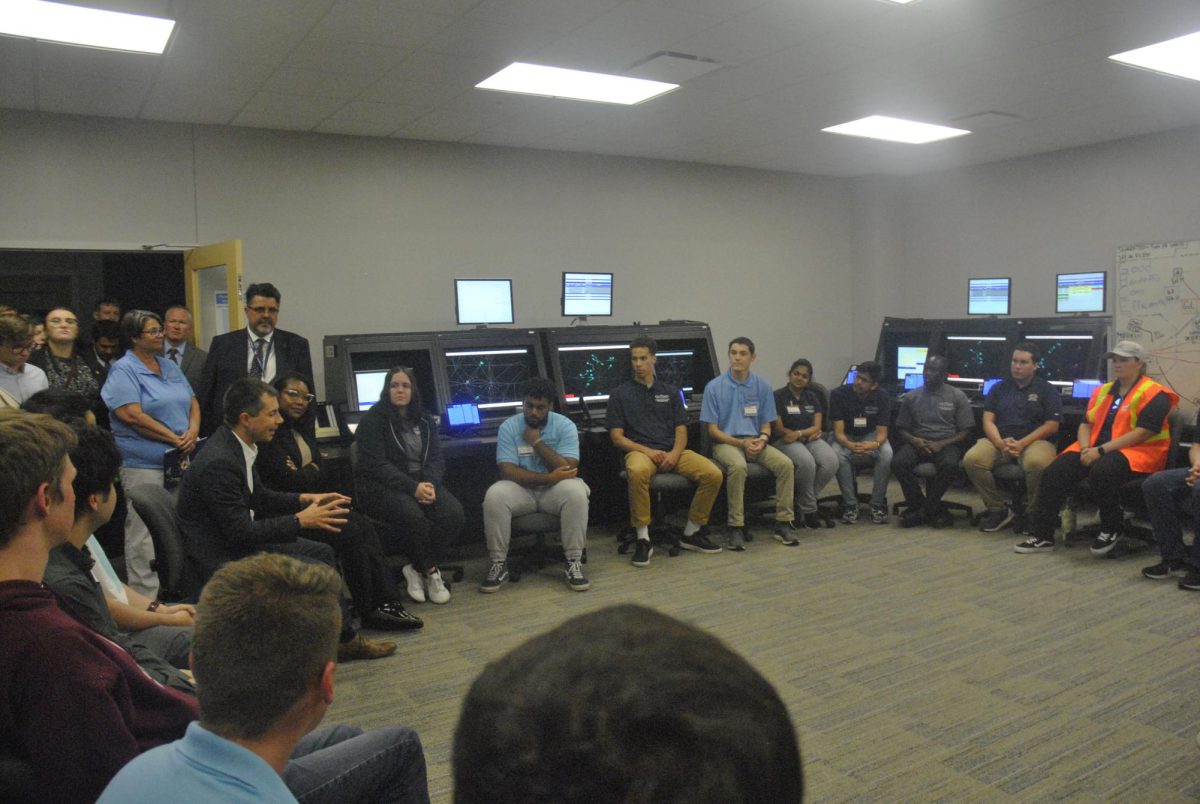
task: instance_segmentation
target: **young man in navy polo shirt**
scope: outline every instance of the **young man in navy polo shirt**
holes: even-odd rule
[[[875,525],[888,523],[887,489],[893,452],[888,440],[888,430],[890,422],[890,397],[878,384],[882,368],[874,361],[859,363],[853,383],[834,389],[830,396],[830,417],[834,426],[835,450],[839,459],[837,478],[843,499],[842,520],[850,525],[858,521],[858,500],[852,458],[871,461],[874,465],[871,516]]]
[[[771,472],[775,479],[776,515],[775,538],[787,546],[798,544],[793,523],[794,468],[790,458],[768,444],[776,414],[773,390],[767,380],[749,371],[755,357],[755,346],[749,338],[739,337],[731,340],[728,350],[730,369],[706,384],[700,419],[705,424],[713,446],[713,457],[727,471],[727,497],[730,550],[741,551],[748,539],[744,521],[744,491],[748,462],[758,462]]]

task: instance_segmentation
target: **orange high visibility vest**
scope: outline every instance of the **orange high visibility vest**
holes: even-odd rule
[[[1161,392],[1169,395],[1172,407],[1178,403],[1180,397],[1176,393],[1143,375],[1133,387],[1119,406],[1112,424],[1112,438],[1117,438],[1137,427],[1138,416],[1145,406]],[[1130,447],[1124,447],[1120,451],[1127,459],[1133,472],[1150,473],[1164,469],[1169,457],[1170,438],[1169,425],[1164,421],[1162,430],[1141,443]],[[1090,426],[1090,447],[1095,446],[1103,423],[1103,419],[1112,404],[1112,389],[1116,383],[1108,382],[1096,389],[1091,396],[1086,413],[1086,419]],[[1080,452],[1077,441],[1062,452]]]

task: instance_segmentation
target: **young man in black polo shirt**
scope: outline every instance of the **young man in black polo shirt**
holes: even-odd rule
[[[707,537],[707,526],[712,506],[721,486],[723,472],[711,461],[687,448],[687,418],[679,390],[657,378],[654,370],[657,346],[653,338],[638,336],[630,345],[633,378],[615,389],[609,397],[606,418],[613,445],[625,453],[631,522],[637,536],[632,565],[647,566],[653,553],[648,527],[651,520],[650,481],[657,472],[676,472],[697,484],[680,543],[682,548],[707,553],[718,553],[722,549]]]
[[[890,397],[878,384],[882,370],[877,362],[868,361],[858,364],[854,383],[834,389],[830,396],[830,416],[834,426],[835,450],[839,459],[837,478],[843,499],[843,521],[851,525],[858,521],[858,499],[852,458],[870,460],[874,465],[871,510],[872,521],[876,524],[886,524],[888,520],[887,505],[887,489],[893,452],[888,440],[888,429],[890,422]]]
[[[992,470],[998,464],[1017,462],[1025,474],[1027,493],[1027,510],[1033,510],[1042,473],[1056,456],[1056,440],[1062,417],[1061,393],[1036,372],[1041,349],[1035,344],[1023,341],[1014,347],[1010,367],[1011,377],[996,385],[985,398],[982,426],[984,434],[964,455],[962,465],[987,509],[981,521],[980,531],[997,532],[1013,521],[1014,515],[998,489]]]

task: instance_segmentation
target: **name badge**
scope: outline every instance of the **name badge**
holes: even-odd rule
[[[941,401],[938,405],[939,409],[945,411],[950,411],[954,409],[954,402]]]
[[[664,394],[655,394],[655,403],[670,403],[671,399],[670,395]]]
[[[867,428],[867,417],[855,417],[853,421],[854,428],[858,429]]]
[[[530,456],[534,454],[534,449],[532,445],[526,444],[518,445],[517,452],[519,456]]]
[[[786,408],[787,413],[797,415],[801,413],[800,405],[792,403],[794,404],[788,404]]]
[[[743,406],[743,415],[750,418],[758,417],[758,407],[756,403],[749,403]]]

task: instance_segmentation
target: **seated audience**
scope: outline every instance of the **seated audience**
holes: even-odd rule
[[[79,321],[75,314],[67,308],[59,307],[51,310],[45,315],[46,335],[45,347],[30,356],[30,362],[44,371],[50,387],[73,391],[81,394],[88,399],[89,405],[103,421],[104,407],[99,394],[104,381],[104,371],[96,364],[88,360],[89,347],[82,341]]]
[[[717,553],[722,549],[708,537],[709,516],[724,477],[714,462],[687,448],[687,415],[679,389],[660,380],[655,373],[657,343],[649,336],[639,336],[629,344],[633,377],[612,391],[607,402],[606,421],[613,446],[624,453],[630,512],[630,524],[637,535],[632,564],[639,567],[648,565],[653,552],[649,531],[651,519],[650,481],[658,472],[674,472],[689,479],[697,486],[679,542],[681,548],[706,553]]]
[[[28,363],[31,351],[31,327],[28,321],[16,315],[0,316],[0,409],[15,409],[36,393],[49,387],[45,372],[39,367]]]
[[[1196,533],[1200,528],[1200,492],[1196,483],[1200,475],[1200,441],[1190,447],[1188,457],[1189,466],[1157,472],[1145,480],[1141,488],[1162,560],[1159,564],[1143,569],[1141,574],[1148,579],[1160,580],[1179,575],[1185,576],[1177,583],[1180,589],[1200,591],[1200,538],[1194,538],[1190,547],[1184,544],[1182,526],[1185,522]],[[1182,521],[1176,510],[1176,502],[1182,496],[1186,497],[1186,514]],[[1200,433],[1200,413],[1195,426]]]
[[[334,698],[341,580],[331,568],[278,555],[262,554],[225,565],[206,586],[199,601],[192,653],[200,706],[200,721],[189,725],[183,739],[147,752],[128,764],[107,787],[100,801],[117,803],[156,802],[168,797],[185,802],[428,802],[425,759],[418,735],[410,728],[394,727],[365,732],[349,725],[315,730]]]
[[[952,484],[962,459],[962,447],[974,426],[974,417],[969,401],[961,390],[946,383],[947,367],[945,358],[939,355],[929,355],[923,367],[924,385],[903,395],[896,423],[900,436],[905,442],[893,456],[892,469],[904,493],[906,509],[901,518],[901,527],[912,527],[925,523],[939,529],[953,524],[951,515],[940,503]],[[918,465],[927,462],[935,466],[935,474],[924,491],[915,470]]]
[[[403,553],[410,561],[402,569],[409,596],[417,602],[447,603],[451,597],[435,562],[436,547],[454,543],[463,528],[465,515],[461,504],[443,483],[445,467],[436,422],[423,410],[420,392],[411,369],[396,367],[387,371],[379,400],[363,416],[355,433],[355,489],[363,512],[380,522],[388,553]]]
[[[92,551],[100,549],[91,534],[111,517],[117,498],[114,486],[120,467],[120,455],[110,433],[93,426],[84,426],[76,431],[78,443],[71,453],[71,460],[77,471],[72,486],[75,497],[75,520],[66,541],[51,550],[43,581],[54,593],[61,608],[85,626],[126,649],[155,680],[179,690],[191,693],[193,684],[177,670],[187,668],[194,609],[187,605],[167,605],[144,598],[129,589],[122,606],[133,610],[135,628],[120,627],[113,615],[102,584],[97,577],[97,558]]]
[[[335,491],[335,482],[326,474],[315,436],[315,414],[309,380],[294,372],[286,372],[271,384],[279,394],[281,422],[273,437],[261,446],[254,466],[267,488],[290,493],[327,493]],[[347,511],[345,524],[338,534],[315,529],[306,531],[305,538],[322,542],[333,548],[340,562],[348,588],[359,612],[365,615],[369,624],[379,620],[382,627],[387,627],[389,618],[397,617],[404,621],[416,623],[415,619],[404,609],[376,530],[368,518],[354,511]]]
[[[1167,416],[1179,399],[1178,395],[1146,376],[1145,349],[1134,341],[1121,341],[1105,356],[1112,361],[1112,374],[1116,379],[1100,386],[1091,395],[1084,419],[1079,425],[1076,442],[1059,454],[1043,474],[1030,528],[1030,538],[1015,546],[1015,551],[1024,554],[1051,551],[1055,548],[1054,534],[1062,505],[1080,481],[1086,480],[1099,507],[1101,531],[1089,548],[1094,555],[1106,555],[1121,538],[1123,519],[1119,498],[1119,488],[1131,479],[1163,470],[1168,459],[1170,437]]]
[[[980,531],[993,532],[1001,530],[1013,520],[1015,514],[1002,497],[992,472],[996,466],[1014,462],[1019,464],[1025,476],[1027,510],[1035,509],[1040,481],[1045,469],[1055,457],[1055,443],[1062,418],[1061,392],[1036,373],[1041,348],[1030,342],[1016,344],[1011,359],[1011,377],[994,386],[985,399],[982,420],[983,436],[965,453],[962,464],[972,484],[979,494],[986,508],[980,524]]]
[[[69,455],[77,440],[70,427],[43,414],[0,410],[0,558],[0,752],[29,761],[38,775],[37,798],[58,803],[93,802],[117,771],[141,751],[179,738],[199,713],[195,699],[152,680],[123,648],[75,621],[57,606],[53,593],[41,583],[51,550],[67,539],[74,521],[75,497],[72,485],[76,472]]]
[[[488,488],[483,504],[485,538],[491,562],[488,573],[480,587],[481,592],[494,593],[510,578],[507,563],[513,518],[540,511],[560,517],[560,534],[565,557],[565,580],[570,589],[581,592],[590,589],[590,582],[584,573],[582,560],[586,545],[590,488],[578,475],[579,453],[578,430],[568,418],[551,410],[557,395],[549,379],[534,376],[524,387],[522,411],[502,422],[497,435],[497,463],[501,478]]]
[[[337,493],[286,493],[274,491],[264,484],[254,466],[259,444],[269,442],[280,422],[277,392],[269,384],[244,377],[231,385],[225,396],[225,424],[216,430],[184,475],[179,489],[178,512],[191,564],[204,582],[224,563],[262,551],[291,555],[308,561],[336,565],[335,551],[326,544],[301,537],[304,531],[324,531],[338,535],[345,523],[350,499]],[[338,655],[341,660],[381,658],[395,652],[395,642],[374,643],[355,632],[349,611],[343,606],[343,630]],[[399,629],[421,627],[421,621],[402,610],[388,612],[372,611],[371,625]]]
[[[467,693],[455,734],[452,756],[456,804],[604,804],[624,802],[677,802],[681,804],[795,803],[803,800],[803,770],[795,730],[786,708],[772,685],[747,662],[714,637],[690,625],[642,606],[622,605],[576,616],[550,631],[525,642],[485,668]]]
[[[191,313],[185,306],[176,305],[166,308],[163,321],[165,334],[163,346],[163,356],[179,365],[195,394],[200,386],[207,355],[206,351],[195,346],[191,341],[193,326],[193,318]]]
[[[809,360],[802,358],[793,362],[789,371],[787,385],[774,391],[775,406],[778,417],[772,426],[776,437],[774,446],[790,458],[794,468],[794,500],[797,522],[811,529],[834,527],[833,520],[820,513],[817,502],[818,493],[836,477],[838,456],[823,436],[823,428],[826,404],[822,394],[810,386],[813,375],[813,366]]]
[[[164,486],[164,456],[171,449],[188,456],[195,450],[200,428],[199,405],[182,373],[175,364],[161,357],[162,321],[154,312],[134,309],[125,314],[120,325],[122,339],[128,350],[109,370],[102,392],[103,399],[111,413],[112,430],[122,454],[121,480],[126,491],[141,485]],[[159,579],[152,567],[154,548],[149,530],[136,511],[130,508],[125,519],[125,559],[129,586],[153,600],[158,595]]]
[[[793,546],[798,544],[793,506],[794,478],[793,464],[787,457],[768,443],[776,416],[773,390],[767,380],[749,370],[756,356],[754,342],[744,336],[732,339],[728,346],[729,370],[709,381],[704,391],[700,420],[712,444],[713,459],[726,470],[727,521],[729,528],[728,545],[731,550],[742,551],[751,537],[745,525],[744,500],[748,463],[758,463],[772,474],[775,485],[775,518],[774,537],[783,544]]]
[[[888,523],[887,491],[893,453],[888,437],[891,415],[890,400],[886,391],[878,386],[882,369],[875,361],[866,361],[857,365],[857,373],[853,382],[832,390],[830,397],[830,417],[833,423],[834,448],[839,460],[837,478],[842,497],[842,520],[849,525],[858,522],[859,510],[854,460],[873,463],[873,482],[870,502],[872,523],[883,524]]]

